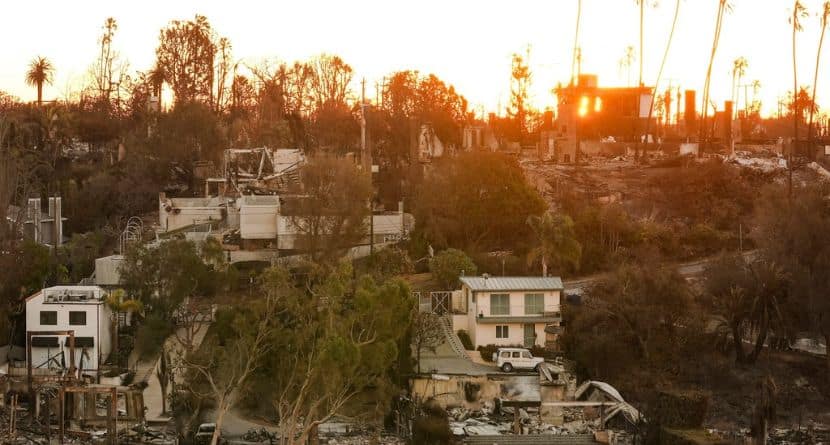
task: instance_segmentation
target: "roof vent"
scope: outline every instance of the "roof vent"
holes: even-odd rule
[[[488,273],[484,273],[483,275],[482,273],[482,276],[485,281],[489,278],[489,274]]]

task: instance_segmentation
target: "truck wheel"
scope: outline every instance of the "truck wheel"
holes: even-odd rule
[[[503,372],[509,373],[513,371],[513,366],[509,363],[504,363],[501,368]]]

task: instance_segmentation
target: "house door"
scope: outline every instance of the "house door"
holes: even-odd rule
[[[524,324],[524,347],[530,348],[534,346],[536,342],[535,324]]]

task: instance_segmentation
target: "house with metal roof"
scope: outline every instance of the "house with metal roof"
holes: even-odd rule
[[[455,330],[462,329],[468,331],[474,347],[492,344],[502,346],[520,345],[525,347],[546,346],[547,342],[555,341],[555,335],[545,331],[547,327],[559,327],[561,323],[561,301],[564,288],[560,277],[491,277],[485,274],[481,276],[466,276],[460,278],[462,307],[466,309],[466,317],[453,317],[457,325]]]

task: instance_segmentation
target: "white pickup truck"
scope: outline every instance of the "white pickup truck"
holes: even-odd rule
[[[499,348],[492,356],[494,363],[504,372],[511,372],[515,369],[531,369],[536,370],[538,365],[545,360],[540,357],[534,357],[528,349],[520,348]]]

